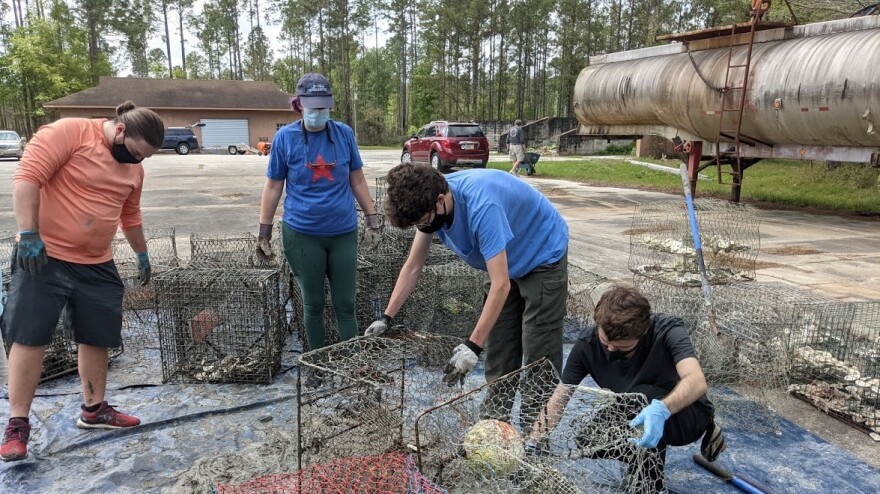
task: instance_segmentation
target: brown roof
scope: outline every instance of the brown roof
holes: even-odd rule
[[[126,100],[132,100],[139,106],[155,109],[235,109],[258,110],[290,110],[289,100],[292,96],[282,91],[272,82],[217,80],[163,79],[119,77],[101,77],[98,86],[57,99],[44,104],[45,108],[71,108],[75,107],[98,108],[114,108],[120,103]]]

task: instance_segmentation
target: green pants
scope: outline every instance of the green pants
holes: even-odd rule
[[[324,310],[325,306],[325,278],[329,280],[332,304],[335,312],[340,339],[344,341],[355,337],[358,332],[355,310],[357,255],[357,231],[333,237],[322,237],[296,232],[284,223],[282,231],[284,254],[298,283],[302,295],[305,331],[309,350],[321,349],[325,344]]]
[[[511,280],[510,292],[485,345],[485,375],[487,382],[491,382],[506,374],[546,357],[555,368],[557,373],[561,373],[563,321],[566,311],[568,284],[567,253],[558,262],[551,265],[540,266],[522,278]],[[522,392],[521,423],[527,431],[558,384],[551,381],[552,376],[525,375],[521,384]],[[514,398],[519,383],[517,379],[509,379],[502,384],[490,386],[480,411],[482,418],[488,418],[509,421]],[[488,293],[488,280],[484,289]]]

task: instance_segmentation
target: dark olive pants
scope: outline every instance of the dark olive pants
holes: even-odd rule
[[[557,263],[540,266],[525,276],[511,280],[510,292],[485,345],[485,375],[488,383],[525,366],[546,357],[555,368],[557,373],[561,372],[563,320],[566,310],[568,275],[567,253]],[[537,419],[541,408],[552,394],[557,382],[550,381],[547,376],[539,376],[532,373],[522,376],[522,406],[520,423],[526,428]],[[489,387],[486,397],[481,406],[481,417],[509,421],[511,411],[519,380],[514,378]],[[489,281],[486,281],[484,291],[488,295]]]
[[[343,341],[357,336],[358,331],[355,310],[357,261],[357,231],[333,237],[322,237],[296,232],[285,224],[282,229],[284,253],[300,288],[303,302],[305,332],[309,350],[319,349],[325,345],[326,337],[324,321],[325,297],[325,279],[329,280],[332,304],[336,315],[340,339]]]

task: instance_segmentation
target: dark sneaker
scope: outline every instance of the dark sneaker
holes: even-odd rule
[[[5,461],[14,461],[21,460],[27,457],[27,443],[29,438],[31,427],[25,420],[16,417],[10,419],[6,427],[2,446],[0,446],[0,457]]]
[[[714,462],[718,457],[727,447],[727,445],[721,428],[713,421],[710,424],[703,438],[701,445],[701,453],[704,458],[710,462]]]
[[[81,414],[77,422],[77,427],[85,429],[116,429],[136,426],[141,423],[138,418],[119,412],[105,401],[102,401],[97,411],[93,412],[86,411],[84,405],[81,405]]]

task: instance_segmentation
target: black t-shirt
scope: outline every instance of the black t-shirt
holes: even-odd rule
[[[651,325],[647,333],[641,338],[631,357],[615,360],[610,359],[607,350],[600,344],[597,326],[589,327],[581,334],[570,353],[565,365],[562,376],[562,382],[566,384],[577,385],[589,374],[600,387],[619,393],[631,392],[634,387],[642,384],[656,386],[669,392],[676,386],[680,379],[675,365],[685,358],[696,357],[694,349],[682,319],[660,314],[656,314],[651,316]],[[712,406],[705,394],[697,401],[708,407]]]

